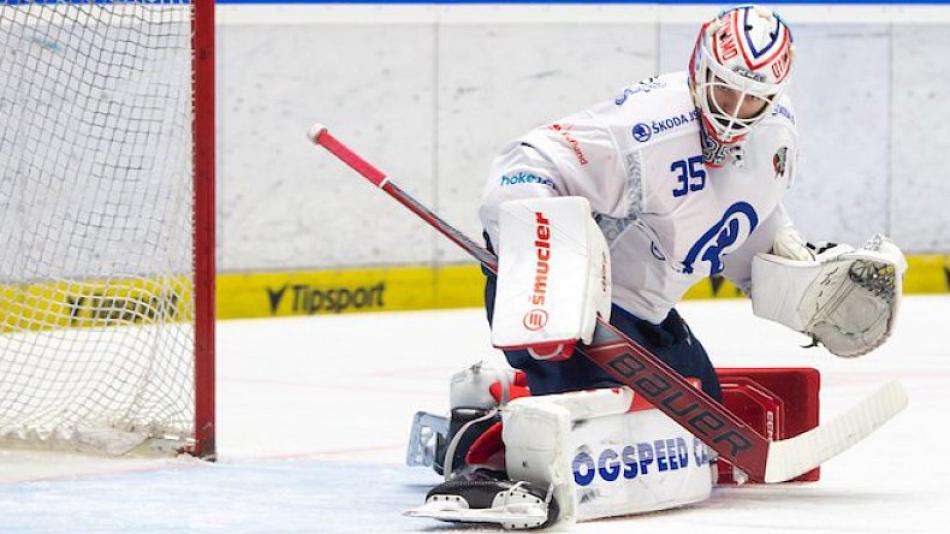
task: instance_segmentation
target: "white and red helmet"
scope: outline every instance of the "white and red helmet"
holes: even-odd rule
[[[690,84],[695,104],[700,112],[705,132],[721,144],[733,144],[741,140],[755,124],[770,114],[773,107],[784,91],[792,63],[793,49],[791,32],[782,19],[767,8],[754,5],[744,5],[724,10],[715,18],[702,26],[694,48],[689,68]],[[717,95],[731,93],[728,107],[717,101]],[[751,116],[738,113],[743,103],[745,109],[757,109]],[[760,106],[749,103],[750,98]]]

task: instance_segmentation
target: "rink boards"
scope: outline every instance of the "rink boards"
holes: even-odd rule
[[[476,264],[440,266],[400,266],[384,268],[235,273],[222,273],[217,276],[216,306],[218,319],[253,318],[476,307],[483,306],[484,275]],[[171,278],[134,278],[113,280],[61,281],[0,285],[0,332],[76,327],[96,327],[147,322],[174,322],[190,319],[193,307],[191,286],[185,277]],[[909,269],[904,281],[904,293],[909,294],[940,294],[950,292],[950,255],[919,255],[908,257]],[[717,277],[706,279],[692,287],[685,295],[685,299],[740,298],[744,296],[730,281]]]
[[[469,264],[436,267],[424,266],[399,266],[387,268],[259,273],[227,273],[218,276],[218,318],[276,317],[280,316],[477,307],[483,306],[484,276],[478,266]],[[904,281],[904,292],[908,294],[950,293],[950,255],[917,255],[908,257],[909,269]],[[709,278],[693,286],[686,294],[686,299],[739,298],[744,295],[730,282],[721,278]]]

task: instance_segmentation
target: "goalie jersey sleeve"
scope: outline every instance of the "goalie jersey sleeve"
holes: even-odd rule
[[[792,226],[792,222],[784,207],[780,204],[765,221],[760,224],[751,234],[747,240],[734,252],[723,258],[724,269],[722,274],[731,281],[746,294],[750,294],[752,260],[757,253],[767,253],[771,251],[776,233],[782,228]]]
[[[583,196],[589,201],[594,212],[610,211],[618,204],[623,193],[623,184],[609,178],[617,175],[616,150],[608,132],[590,114],[582,113],[531,132],[507,145],[492,163],[479,216],[493,244],[498,242],[498,211],[501,203],[512,200],[548,196]],[[605,179],[592,179],[596,176]]]
[[[596,220],[610,245],[614,303],[638,317],[659,324],[692,285],[713,274],[725,273],[745,286],[752,255],[765,245],[779,226],[790,223],[779,203],[792,180],[797,144],[794,116],[788,98],[783,98],[770,116],[761,122],[744,141],[742,157],[719,168],[703,164],[699,119],[691,98],[685,72],[648,79],[625,89],[620,95],[581,112],[536,129],[508,144],[492,163],[479,214],[488,236],[497,246],[499,205],[507,200],[541,196],[574,195],[587,197]]]

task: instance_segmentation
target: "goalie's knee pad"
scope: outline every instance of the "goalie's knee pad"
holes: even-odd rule
[[[514,398],[527,395],[527,383],[524,373],[510,368],[496,368],[479,362],[453,375],[450,381],[450,408],[495,408],[508,402]]]

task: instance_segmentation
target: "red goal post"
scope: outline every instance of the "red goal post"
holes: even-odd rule
[[[195,202],[195,239],[194,243],[196,310],[195,361],[195,420],[194,443],[191,453],[202,458],[214,459],[216,453],[215,438],[215,260],[216,253],[215,222],[216,214],[215,185],[215,0],[194,0],[194,8],[192,48],[193,52],[193,119]]]
[[[0,446],[58,448],[114,454],[133,452],[188,453],[213,460],[215,453],[214,331],[215,262],[214,0],[7,0],[0,7],[0,147]]]

